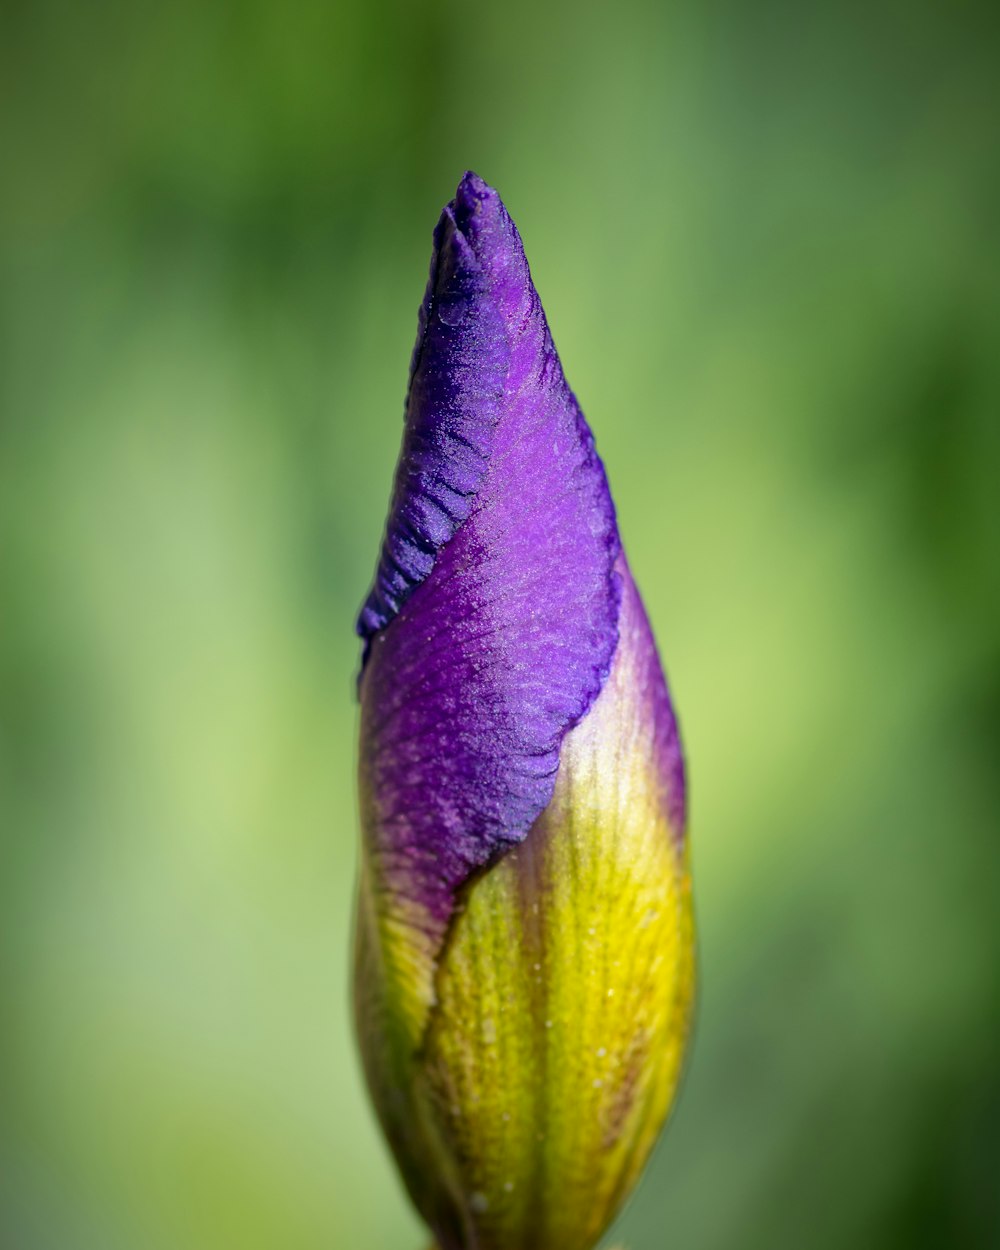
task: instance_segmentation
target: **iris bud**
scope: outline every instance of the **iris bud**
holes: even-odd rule
[[[357,626],[363,641],[359,786],[362,838],[355,949],[355,1015],[365,1070],[375,1107],[412,1199],[443,1250],[590,1250],[633,1187],[670,1108],[685,1051],[694,989],[694,939],[685,819],[684,769],[674,714],[649,624],[619,540],[613,504],[590,431],[562,372],[516,229],[495,190],[468,173],[438,224],[406,402],[403,443],[378,568]]]

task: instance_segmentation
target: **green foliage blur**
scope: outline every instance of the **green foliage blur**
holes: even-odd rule
[[[400,434],[403,393],[436,216],[467,166],[499,187],[519,225],[566,369],[594,428],[677,699],[689,760],[702,971],[698,1032],[677,1112],[640,1190],[611,1236],[634,1250],[776,1250],[997,1245],[1000,1132],[997,846],[1000,824],[1000,189],[996,26],[987,7],[618,0],[617,4],[109,3],[7,2],[0,13],[0,707],[0,1245],[21,1250],[420,1250],[425,1237],[406,1205],[364,1096],[346,1008],[354,857],[355,614],[372,572]]]

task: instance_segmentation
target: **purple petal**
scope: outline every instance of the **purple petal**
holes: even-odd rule
[[[672,840],[678,852],[682,851],[686,833],[686,783],[684,762],[676,718],[656,644],[645,608],[623,552],[619,560],[624,586],[620,623],[620,639],[614,663],[620,668],[619,683],[630,688],[637,713],[635,717],[636,728],[648,737],[651,771],[660,809],[665,813]]]
[[[367,643],[362,680],[362,799],[373,875],[387,913],[439,940],[454,909],[456,891],[474,870],[523,837],[551,798],[562,739],[589,709],[605,682],[616,645],[622,582],[614,567],[620,547],[611,497],[590,431],[566,382],[515,229],[496,192],[468,173],[441,218],[413,363],[403,445],[380,563],[357,627]]]

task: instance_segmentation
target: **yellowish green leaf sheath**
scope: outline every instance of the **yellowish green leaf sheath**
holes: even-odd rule
[[[488,1250],[585,1250],[597,1241],[638,1177],[663,1123],[676,1087],[689,1024],[694,982],[691,888],[686,854],[678,851],[659,803],[657,781],[644,730],[646,709],[637,708],[628,640],[624,639],[610,677],[589,717],[564,740],[554,798],[525,841],[472,885],[442,962],[438,985],[439,1001],[428,1032],[419,1086],[423,1113],[434,1126],[470,1209],[468,1245]],[[625,597],[623,618],[638,606]]]

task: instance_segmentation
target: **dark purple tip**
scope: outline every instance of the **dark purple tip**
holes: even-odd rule
[[[358,618],[357,631],[366,643],[391,620],[432,569],[438,552],[470,514],[488,464],[510,362],[511,338],[494,271],[514,264],[529,279],[519,239],[497,193],[470,171],[463,177],[454,200],[444,208],[436,230],[428,286],[418,316],[418,336],[411,363],[403,442],[380,557],[372,588]]]

